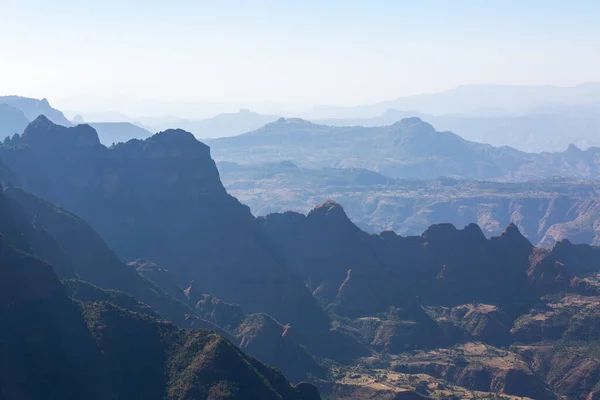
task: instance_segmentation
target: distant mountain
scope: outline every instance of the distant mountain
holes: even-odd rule
[[[122,113],[117,111],[107,112],[86,112],[70,110],[64,110],[62,111],[72,119],[77,116],[80,116],[84,121],[105,122],[133,122],[132,118]]]
[[[143,140],[153,135],[150,131],[128,122],[92,122],[88,124],[95,129],[98,135],[100,141],[104,146],[109,146],[115,143],[126,142],[132,139],[139,139]]]
[[[11,137],[15,134],[20,134],[25,128],[29,122],[29,121],[25,116],[22,111],[8,104],[0,103],[0,138]]]
[[[571,142],[581,148],[600,146],[600,103],[581,106],[556,106],[530,110],[518,115],[490,116],[437,116],[418,113],[390,110],[378,117],[368,118],[332,119],[314,121],[322,124],[336,126],[364,126],[369,127],[390,125],[403,118],[412,117],[418,117],[431,123],[439,130],[449,130],[468,140],[486,143],[496,146],[510,146],[523,151],[533,152],[552,151],[563,151]]]
[[[47,99],[40,100],[36,99],[17,96],[0,96],[0,104],[7,104],[21,111],[29,121],[35,120],[38,116],[43,115],[47,117],[51,121],[57,124],[65,126],[70,126],[71,124],[69,120],[64,116],[62,112],[51,107]]]
[[[161,124],[151,125],[158,130],[163,130],[174,127],[188,131],[192,133],[199,138],[215,138],[233,136],[252,131],[278,119],[278,116],[268,115],[263,115],[244,109],[236,113],[230,113],[220,114],[214,117],[201,120],[176,119],[167,121]]]
[[[497,147],[465,140],[452,132],[438,132],[431,125],[416,117],[403,119],[389,126],[375,127],[335,127],[315,124],[301,119],[280,119],[255,131],[234,137],[208,140],[216,160],[243,163],[262,163],[291,161],[302,167],[311,168],[360,168],[372,170],[394,178],[432,179],[442,176],[458,178],[518,181],[550,177],[556,175],[577,178],[593,179],[600,178],[600,148],[591,148],[584,151],[571,144],[564,152],[535,154],[522,152],[510,147]]]
[[[590,103],[596,103],[600,101],[600,83],[589,83],[571,87],[562,87],[546,85],[542,86],[490,85],[463,85],[443,92],[402,97],[389,101],[374,104],[351,107],[325,106],[316,106],[302,115],[306,118],[311,119],[340,118],[366,118],[378,116],[390,109],[403,110],[412,110],[422,113],[446,116],[456,114],[466,115],[493,116],[521,113],[530,109],[546,105],[578,105]]]

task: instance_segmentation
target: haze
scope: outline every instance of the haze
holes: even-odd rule
[[[82,1],[2,0],[0,18],[0,53],[6,56],[0,66],[0,87],[3,93],[50,99],[57,107],[96,110],[109,109],[140,114],[153,110],[127,107],[133,99],[224,104],[261,110],[294,110],[317,104],[353,105],[378,102],[412,94],[441,91],[463,84],[572,85],[600,80],[600,54],[596,50],[600,34],[595,25],[600,11],[600,3],[592,1],[507,1],[494,3],[477,1],[331,1],[327,2],[233,1]]]

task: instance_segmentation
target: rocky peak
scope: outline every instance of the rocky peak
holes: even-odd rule
[[[341,205],[332,200],[328,200],[323,203],[319,205],[309,212],[307,216],[308,219],[321,218],[325,218],[332,221],[349,221],[348,217]]]
[[[60,125],[54,123],[44,115],[40,115],[26,127],[21,140],[33,148],[44,150],[54,150],[58,149],[65,150],[73,148],[88,148],[101,146],[97,133],[91,126],[84,124],[73,127],[67,127]]]
[[[458,229],[454,225],[450,223],[441,223],[432,225],[421,235],[428,243],[432,243],[443,242],[454,236],[458,233]]]
[[[434,127],[430,124],[422,120],[418,117],[411,117],[407,118],[404,118],[397,122],[392,125],[392,127],[399,129],[399,130],[417,134],[425,134],[435,132]]]
[[[291,134],[295,135],[299,132],[304,132],[305,130],[319,127],[319,125],[303,119],[299,118],[284,118],[282,117],[273,122],[268,123],[261,128],[251,133],[254,134],[264,135],[273,134],[280,134],[284,132],[287,134]]]
[[[499,237],[494,239],[505,242],[510,242],[515,245],[519,245],[531,249],[533,248],[533,246],[526,237],[522,235],[517,225],[511,222],[505,229]]]
[[[551,254],[556,258],[562,258],[562,256],[573,250],[574,246],[570,240],[566,239],[562,239],[555,243],[551,250]]]
[[[124,144],[120,144],[115,147],[119,153],[129,158],[136,158],[138,157],[155,159],[160,158],[182,158],[186,159],[193,158],[202,158],[210,161],[210,148],[205,144],[197,140],[192,133],[186,131],[181,129],[171,129],[157,133],[144,141],[138,140],[133,140]]]
[[[485,236],[479,225],[478,225],[474,223],[469,223],[464,229],[465,234],[469,237],[473,239],[478,239],[476,240],[484,239],[485,241]]]

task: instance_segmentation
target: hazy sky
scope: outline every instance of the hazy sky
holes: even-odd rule
[[[232,102],[273,101],[295,103],[348,105],[381,101],[405,95],[442,90],[467,83],[549,84],[568,85],[600,80],[600,1],[554,0],[407,1],[247,0],[234,1],[164,0],[102,0],[0,0],[0,93],[57,99],[82,95],[119,96],[173,100]]]

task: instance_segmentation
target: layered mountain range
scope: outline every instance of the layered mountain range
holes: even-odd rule
[[[15,134],[20,134],[31,121],[35,120],[38,116],[43,115],[55,123],[65,126],[71,126],[70,121],[64,116],[62,112],[51,107],[47,99],[37,99],[18,96],[0,96],[0,137],[4,138],[8,136],[12,137]]]
[[[522,151],[531,152],[556,151],[562,151],[572,143],[581,148],[596,147],[600,146],[600,102],[590,104],[566,105],[546,105],[513,114],[488,115],[475,113],[471,115],[435,115],[390,109],[379,116],[370,118],[354,118],[317,120],[313,122],[325,125],[342,126],[361,126],[370,127],[391,125],[403,118],[412,117],[418,117],[434,125],[440,131],[451,131],[468,140],[499,146],[510,146]]]
[[[4,317],[16,329],[4,332],[6,363],[0,369],[0,388],[7,397],[43,398],[42,393],[62,398],[90,398],[87,391],[97,388],[98,397],[180,398],[319,398],[312,384],[290,385],[281,374],[248,356],[231,343],[282,370],[292,381],[310,380],[331,398],[414,399],[489,396],[491,391],[510,397],[543,399],[596,398],[600,364],[595,327],[600,326],[600,249],[560,239],[551,249],[535,248],[515,224],[508,224],[500,235],[488,239],[478,225],[433,224],[420,236],[401,236],[391,231],[369,235],[354,224],[339,204],[328,200],[305,214],[293,212],[277,213],[257,218],[224,188],[208,147],[183,130],[167,130],[149,138],[104,147],[91,126],[62,127],[40,116],[19,135],[0,146],[2,193],[1,213],[3,294]],[[39,347],[24,351],[33,340]]]
[[[280,119],[255,131],[238,136],[207,141],[213,151],[216,160],[243,164],[290,161],[307,168],[361,168],[371,170],[393,178],[434,179],[442,176],[456,178],[518,181],[543,178],[559,175],[565,177],[592,179],[598,178],[598,147],[582,150],[571,144],[564,152],[548,153],[525,153],[509,147],[497,147],[465,140],[451,132],[438,132],[428,123],[414,117],[404,119],[389,126],[373,127],[337,127],[320,125],[299,119]]]

